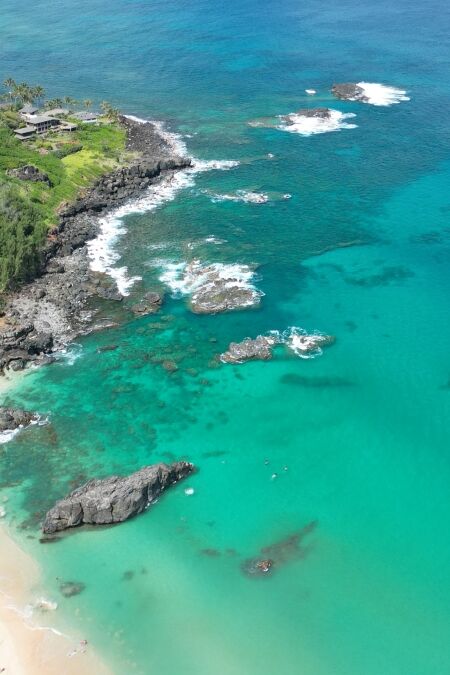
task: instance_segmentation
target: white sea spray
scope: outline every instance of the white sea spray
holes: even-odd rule
[[[99,219],[100,231],[98,235],[87,243],[88,255],[90,259],[90,267],[93,271],[105,273],[115,280],[118,291],[123,295],[127,296],[135,282],[143,278],[137,275],[130,276],[126,266],[116,266],[122,256],[116,249],[117,242],[127,231],[123,221],[126,216],[135,213],[143,213],[151,211],[174,199],[181,190],[194,186],[196,174],[214,170],[228,170],[240,165],[237,160],[201,160],[193,157],[191,166],[164,177],[156,184],[149,187],[141,197],[130,201],[107,214]],[[182,156],[188,156],[188,151],[181,135],[167,130],[161,121],[152,121],[162,138],[167,142],[173,153]],[[126,115],[129,119],[141,123],[146,123],[150,121],[131,115]]]
[[[346,121],[355,117],[355,113],[344,113],[334,109],[330,109],[328,117],[310,116],[294,113],[280,117],[283,121],[276,127],[280,130],[299,134],[303,136],[308,136],[325,133],[339,131],[343,129],[354,129],[358,125]]]
[[[389,106],[410,100],[410,97],[406,96],[406,90],[401,89],[391,86],[378,83],[374,83],[362,81],[356,84],[363,90],[364,95],[367,99],[365,103],[376,106]]]

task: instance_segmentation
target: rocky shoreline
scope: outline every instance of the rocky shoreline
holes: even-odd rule
[[[62,348],[77,336],[105,326],[104,324],[95,325],[92,311],[87,311],[86,304],[91,297],[119,303],[122,299],[113,281],[104,275],[91,272],[86,243],[97,236],[99,229],[99,218],[130,200],[142,195],[143,191],[156,184],[174,172],[191,166],[191,159],[180,156],[153,123],[143,123],[121,116],[120,121],[127,133],[127,149],[139,156],[130,164],[102,177],[89,189],[84,191],[73,204],[67,205],[59,212],[59,223],[50,233],[43,253],[42,274],[32,282],[7,296],[0,317],[0,375],[7,369],[21,370],[31,363],[39,364],[52,360],[51,353]]]

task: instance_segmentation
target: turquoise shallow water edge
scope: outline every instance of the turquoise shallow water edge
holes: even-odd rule
[[[156,285],[167,261],[259,263],[257,285],[265,294],[260,309],[210,317],[193,316],[183,299],[168,298],[161,315],[124,322],[120,327],[78,340],[77,356],[26,376],[7,399],[49,415],[49,425],[28,429],[0,448],[0,490],[8,499],[6,516],[26,548],[43,564],[46,593],[59,601],[58,613],[93,643],[116,673],[206,675],[442,675],[450,671],[449,496],[449,342],[450,162],[448,116],[448,8],[442,4],[342,2],[229,3],[225,13],[220,3],[78,1],[35,2],[32,22],[29,3],[2,2],[0,36],[3,75],[42,83],[54,94],[107,99],[142,117],[167,119],[171,129],[187,134],[188,151],[200,158],[240,160],[235,170],[202,172],[176,199],[151,212],[126,217],[127,233],[115,245],[130,273],[144,277],[126,303]],[[199,467],[198,473],[163,497],[148,513],[118,527],[74,532],[55,545],[38,544],[38,525],[44,511],[61,495],[90,476],[130,472],[149,462],[187,457]],[[338,341],[318,358],[304,361],[278,348],[272,362],[221,366],[214,359],[232,340],[294,325],[335,335]],[[248,126],[248,121],[317,104],[356,114],[357,128],[308,137]],[[334,80],[381,82],[407,89],[411,100],[387,108],[335,101],[327,91]],[[284,562],[269,579],[249,579],[240,570],[244,560],[281,541]],[[212,201],[203,190],[224,194],[242,189],[293,195],[261,205]],[[59,596],[58,579],[83,581],[86,591],[68,600]],[[175,358],[180,369],[170,376],[157,361]],[[99,354],[97,348],[118,343],[118,350]],[[311,86],[319,92],[314,100],[303,94]],[[212,236],[225,242],[219,245],[204,240]]]

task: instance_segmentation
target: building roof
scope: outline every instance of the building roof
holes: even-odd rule
[[[31,124],[36,125],[52,121],[58,122],[60,121],[53,117],[46,114],[42,114],[44,115],[34,115],[32,120],[29,120]]]
[[[37,132],[36,131],[35,127],[31,126],[24,126],[26,127],[19,128],[14,130],[14,133],[20,135],[25,135],[29,134]]]
[[[76,130],[78,127],[78,125],[73,123],[65,122],[61,125],[61,127],[62,129],[70,131]]]
[[[25,114],[35,114],[37,111],[38,113],[38,108],[34,107],[32,104],[28,103],[21,108],[19,112]]]
[[[88,111],[82,111],[78,112],[75,112],[73,116],[82,121],[93,121],[98,119],[99,115],[100,114]]]

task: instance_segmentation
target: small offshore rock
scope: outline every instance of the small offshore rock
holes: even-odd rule
[[[63,596],[67,598],[72,597],[79,594],[84,591],[86,587],[84,583],[80,582],[76,582],[68,581],[69,582],[64,582],[59,585],[59,588]]]
[[[44,534],[50,534],[84,524],[91,524],[98,525],[122,522],[135,515],[141,513],[160,496],[163,491],[194,471],[194,465],[183,460],[169,465],[164,463],[147,466],[129,476],[124,477],[114,476],[103,479],[94,479],[70,493],[67,497],[59,501],[55,505],[47,514],[42,529]]]
[[[220,360],[225,363],[237,364],[252,360],[268,360],[272,358],[272,349],[276,341],[274,338],[261,335],[254,339],[248,338],[239,343],[231,343],[227,351],[220,355]]]
[[[335,97],[341,100],[366,102],[369,100],[365,94],[364,89],[357,84],[353,83],[340,83],[338,84],[333,84],[331,91]]]
[[[35,413],[16,408],[0,407],[0,432],[7,431],[12,431],[18,428],[26,426],[39,420],[39,416]]]

